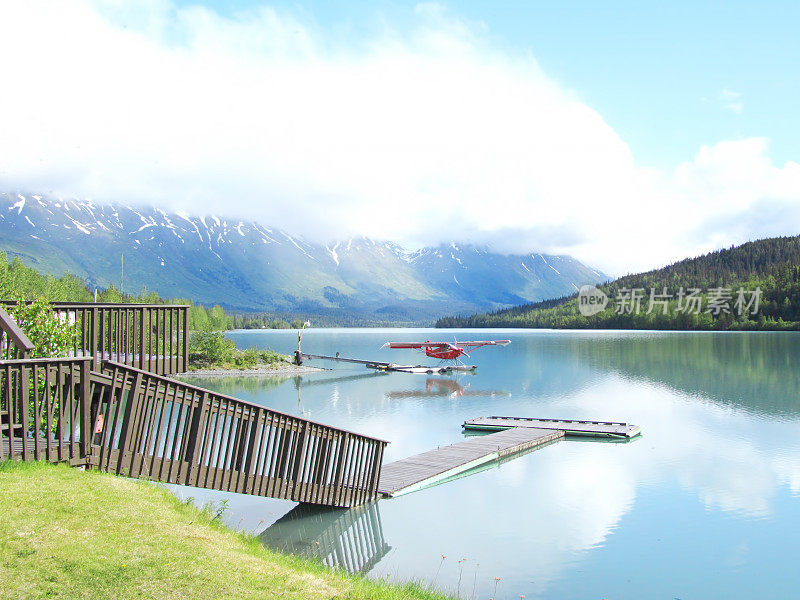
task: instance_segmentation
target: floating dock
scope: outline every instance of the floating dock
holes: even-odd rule
[[[640,427],[622,422],[504,417],[491,416],[468,420],[463,423],[464,430],[491,431],[495,433],[473,437],[467,440],[384,465],[381,471],[377,492],[381,497],[392,497],[409,493],[435,485],[484,464],[573,435],[582,436],[631,439],[641,433]]]
[[[529,427],[519,427],[487,435],[471,438],[467,440],[384,465],[382,468],[377,492],[384,497],[392,497],[408,493],[431,486],[485,463],[562,438],[565,434],[563,430],[541,429]]]
[[[464,429],[471,430],[500,431],[515,428],[532,428],[564,431],[568,435],[633,438],[641,433],[641,427],[623,422],[576,420],[544,419],[520,417],[506,417],[492,416],[490,417],[480,417],[465,421],[463,425]]]

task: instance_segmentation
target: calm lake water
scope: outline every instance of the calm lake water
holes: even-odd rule
[[[331,371],[283,379],[243,378],[192,380],[201,385],[290,413],[390,440],[385,459],[391,461],[464,439],[460,423],[482,414],[626,421],[642,426],[643,436],[629,443],[563,440],[454,481],[350,511],[305,511],[290,502],[175,487],[176,493],[202,502],[228,500],[225,518],[230,525],[259,535],[264,543],[288,551],[317,555],[329,564],[396,581],[416,580],[464,598],[672,599],[800,598],[800,395],[800,335],[793,333],[712,333],[587,331],[310,329],[304,334],[303,351],[388,361],[434,364],[417,352],[380,349],[384,341],[510,338],[511,346],[476,350],[469,362],[479,365],[476,374],[447,375],[376,374],[362,367],[317,363]],[[288,354],[297,346],[295,331],[241,331],[228,334],[241,347],[269,347]]]

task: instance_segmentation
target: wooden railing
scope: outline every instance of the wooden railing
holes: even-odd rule
[[[91,433],[90,402],[90,371],[92,358],[25,359],[4,361],[0,362],[0,459],[15,458],[26,460],[42,460],[80,465],[85,464],[90,450]]]
[[[376,497],[385,441],[303,419],[111,361],[104,361],[102,372],[92,371],[93,357],[0,361],[0,459],[45,460],[87,466],[122,475],[171,483],[292,500],[307,503],[346,507],[361,504]]]
[[[356,506],[376,497],[385,441],[321,424],[168,378],[164,375],[187,370],[187,306],[54,303],[54,310],[61,320],[75,325],[78,333],[70,358],[29,359],[31,344],[9,316],[0,308],[0,328],[4,352],[0,359],[0,460],[11,458],[52,461],[93,467],[127,476],[213,489],[288,499],[299,502],[343,507]]]
[[[95,411],[99,434],[94,441],[98,448],[91,462],[103,470],[132,477],[331,506],[353,506],[375,498],[385,441],[313,422],[108,360],[104,365],[102,378],[96,377],[95,384],[99,404]]]
[[[52,302],[51,307],[62,322],[73,324],[77,331],[73,352],[73,356],[93,356],[96,368],[107,359],[159,374],[173,374],[188,371],[188,305],[126,304]],[[3,301],[9,307],[13,302]]]
[[[34,347],[23,331],[19,327],[13,318],[0,306],[0,360],[19,359],[28,358]]]

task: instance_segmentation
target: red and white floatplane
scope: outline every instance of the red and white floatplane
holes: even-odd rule
[[[381,371],[392,371],[412,373],[445,373],[453,371],[472,371],[476,369],[476,365],[465,365],[461,359],[462,356],[467,356],[475,349],[486,346],[506,346],[511,340],[498,340],[455,342],[432,342],[428,340],[424,342],[388,342],[382,347],[393,349],[413,349],[423,351],[428,357],[437,359],[441,362],[437,366],[409,365],[341,357],[337,351],[336,356],[331,356],[303,353],[298,349],[295,353],[295,363],[299,365],[306,359],[326,360],[330,361],[362,364],[369,368]],[[445,364],[451,360],[456,364]]]
[[[461,360],[461,356],[469,356],[470,353],[478,348],[486,346],[503,346],[510,344],[510,340],[459,341],[449,342],[432,342],[428,340],[424,342],[388,342],[382,347],[393,349],[413,349],[423,351],[426,356],[443,361],[455,361],[456,364],[445,365],[441,364],[437,367],[413,366],[395,366],[394,370],[399,370],[407,372],[428,372],[432,369],[439,370],[455,370],[468,371],[476,369],[476,365],[467,365]]]

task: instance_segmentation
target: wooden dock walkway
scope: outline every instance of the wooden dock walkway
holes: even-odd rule
[[[471,430],[500,431],[515,428],[532,428],[564,431],[568,435],[633,438],[641,433],[641,427],[629,423],[600,421],[576,420],[543,419],[520,417],[493,417],[480,417],[465,421],[463,425],[464,429]]]
[[[487,435],[474,437],[467,440],[384,465],[382,469],[377,490],[379,494],[385,497],[391,497],[412,492],[435,484],[490,461],[559,439],[564,436],[564,430],[540,429],[525,427],[519,427]]]

